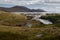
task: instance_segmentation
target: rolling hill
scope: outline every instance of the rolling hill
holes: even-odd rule
[[[1,12],[2,11],[11,12],[45,12],[45,10],[39,9],[30,9],[26,7],[22,6],[15,6],[13,7],[8,8],[2,7],[0,7]]]

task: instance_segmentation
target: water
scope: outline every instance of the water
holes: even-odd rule
[[[51,21],[43,19],[40,19],[41,16],[45,15],[47,15],[45,14],[50,12],[14,12],[17,14],[23,14],[30,15],[34,15],[34,19],[33,17],[32,20],[36,20],[39,21],[44,24],[53,24]],[[50,14],[51,14],[52,13],[50,13]],[[55,14],[55,13],[54,12],[54,14]],[[39,14],[40,14],[40,15],[39,16]]]
[[[51,21],[43,19],[40,19],[40,18],[42,15],[38,16],[36,16],[31,20],[35,20],[39,21],[44,24],[53,24]]]
[[[12,12],[10,13],[22,14],[60,14],[60,12]]]
[[[43,23],[44,24],[53,24],[51,21],[42,19],[37,19],[37,21],[39,21]]]

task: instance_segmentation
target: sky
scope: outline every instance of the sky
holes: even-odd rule
[[[0,0],[0,7],[12,7],[17,5],[18,6],[25,6],[31,9],[42,9],[48,12],[60,12],[60,0]]]

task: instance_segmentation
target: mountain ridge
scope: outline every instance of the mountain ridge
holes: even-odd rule
[[[2,11],[11,12],[47,12],[45,10],[39,9],[30,9],[24,6],[16,6],[8,8],[2,7],[0,7],[1,12]]]

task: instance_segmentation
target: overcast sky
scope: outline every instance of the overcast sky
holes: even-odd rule
[[[49,12],[60,12],[60,0],[0,0],[0,7],[11,7],[16,5],[21,6],[25,6],[32,9],[32,8],[37,9],[41,9],[45,10]]]

